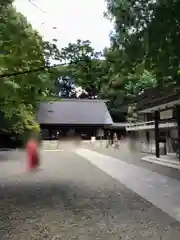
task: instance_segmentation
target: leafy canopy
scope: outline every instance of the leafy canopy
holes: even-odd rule
[[[3,6],[3,11],[1,11],[0,32],[0,74],[4,74],[14,72],[21,72],[48,65],[48,60],[50,56],[54,57],[53,53],[56,52],[57,57],[58,52],[53,45],[44,42],[38,32],[34,30],[25,17],[9,4],[10,5]],[[29,74],[24,74],[17,76],[2,78],[0,82],[0,106],[1,118],[7,123],[5,128],[2,123],[1,131],[9,130],[7,131],[12,134],[23,134],[23,132],[34,130],[39,132],[39,127],[35,120],[35,115],[36,107],[38,102],[44,94],[48,94],[45,91],[49,88],[52,77],[50,73],[41,71],[39,72],[33,72]]]

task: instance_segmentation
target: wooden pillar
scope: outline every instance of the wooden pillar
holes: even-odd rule
[[[177,125],[178,139],[178,152],[180,148],[180,105],[177,105],[176,108],[176,115]],[[179,161],[180,159],[180,154],[178,155],[179,157]]]
[[[159,141],[159,125],[160,115],[159,111],[155,111],[154,115],[155,125],[155,146],[156,150],[155,148],[156,157],[159,158],[160,156]]]

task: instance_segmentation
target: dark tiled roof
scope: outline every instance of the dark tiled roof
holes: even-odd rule
[[[76,99],[65,99],[65,100],[49,102],[41,102],[38,109],[37,114],[37,121],[41,124],[92,124],[96,124],[111,125],[113,122],[105,103],[103,100],[98,100]]]

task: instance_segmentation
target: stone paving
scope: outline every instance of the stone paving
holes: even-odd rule
[[[180,223],[135,193],[94,166],[85,159],[77,155],[72,151],[70,152],[65,151],[61,152],[46,152],[42,154],[42,165],[38,172],[27,173],[23,172],[18,176],[14,175],[1,179],[0,198],[0,239],[4,240],[8,239],[17,240],[41,240],[46,239],[50,240],[57,239],[70,240],[68,239],[89,240],[101,239],[108,240],[142,240],[146,239],[159,240],[167,240],[171,239],[176,240],[180,240]],[[15,166],[19,169],[19,165]]]
[[[179,169],[175,169],[157,164],[155,163],[147,162],[140,159],[143,157],[147,157],[147,153],[143,153],[135,151],[129,151],[131,150],[127,147],[127,143],[125,142],[120,142],[120,146],[119,149],[99,147],[100,146],[93,147],[89,144],[90,145],[87,144],[82,147],[84,147],[108,156],[114,157],[121,160],[135,165],[141,167],[145,168],[154,172],[156,172],[162,175],[170,177],[180,181],[180,171]]]
[[[123,184],[127,187],[152,203],[156,206],[164,211],[177,220],[180,221],[180,181],[176,180],[149,170],[145,168],[140,167],[115,158],[98,153],[84,148],[77,150],[77,154],[87,159],[91,163]]]

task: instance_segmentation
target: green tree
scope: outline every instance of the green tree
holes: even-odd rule
[[[161,85],[166,76],[168,80],[170,75],[164,72],[171,72],[168,63],[170,58],[163,60],[163,56],[167,55],[163,49],[161,43],[167,41],[167,36],[161,39],[160,35],[161,31],[168,31],[167,27],[163,24],[160,15],[163,16],[167,15],[163,10],[165,3],[158,3],[151,1],[140,0],[136,1],[130,0],[125,1],[119,0],[107,0],[107,11],[105,14],[114,24],[114,30],[111,36],[111,47],[106,54],[106,61],[111,62],[109,79],[111,84],[111,91],[114,96],[114,103],[119,99],[119,108],[123,111],[123,106],[125,107],[128,102],[135,101],[136,97],[146,89]],[[129,110],[127,106],[126,110],[128,114],[128,118],[135,118],[136,114],[135,113],[136,109],[135,105],[130,105]],[[167,17],[165,21],[170,21]],[[172,45],[168,47],[172,50]],[[118,104],[110,104],[115,106]],[[177,72],[177,69],[173,72]],[[120,110],[119,110],[119,114],[121,114]],[[162,12],[160,13],[160,8]],[[166,81],[165,85],[167,85]]]
[[[61,57],[67,64],[66,68],[68,73],[68,76],[70,76],[71,80],[73,79],[76,86],[79,86],[83,88],[87,93],[87,97],[92,98],[99,95],[100,91],[101,83],[102,68],[101,65],[102,61],[99,59],[101,55],[101,53],[95,51],[91,46],[91,45],[90,41],[85,41],[77,40],[77,42],[72,44],[73,43],[69,43],[69,45],[61,50]]]
[[[54,45],[43,41],[40,35],[32,27],[27,21],[25,17],[9,4],[3,11],[3,21],[0,21],[0,47],[1,51],[0,58],[0,74],[28,71],[38,68],[42,68],[48,66],[49,62],[48,61],[50,57],[52,58],[59,57],[57,49]],[[2,131],[8,130],[9,133],[21,134],[24,132],[32,130],[38,131],[39,127],[35,120],[35,113],[38,102],[47,92],[51,84],[52,74],[46,71],[33,72],[10,77],[2,78],[0,82],[0,110],[2,118],[4,118],[7,123],[5,128],[1,126]]]
[[[172,1],[169,0],[165,1],[152,1],[140,0],[136,1],[130,0],[125,1],[119,0],[107,0],[107,11],[106,15],[114,21],[114,31],[112,35],[112,40],[113,50],[121,49],[128,57],[128,61],[133,69],[137,65],[142,64],[144,68],[156,75],[158,87],[164,87],[170,84],[179,84],[179,62],[180,52],[179,47],[180,27],[180,19],[178,10],[180,6],[180,2],[178,0]]]

